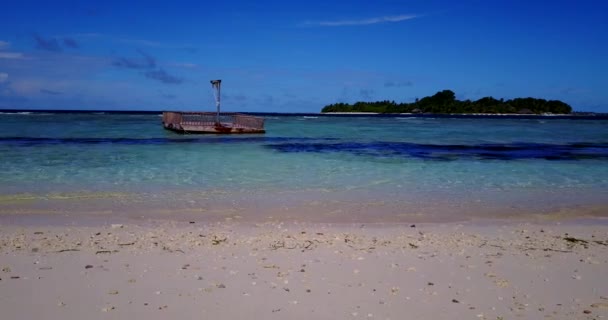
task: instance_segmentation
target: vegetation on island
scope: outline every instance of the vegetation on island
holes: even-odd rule
[[[570,114],[572,110],[571,106],[559,100],[549,100],[533,98],[518,98],[507,100],[502,99],[498,100],[492,97],[485,97],[475,101],[467,100],[461,101],[456,99],[454,91],[449,90],[443,90],[434,95],[418,99],[412,103],[398,103],[388,100],[373,102],[357,102],[353,104],[341,103],[331,104],[324,107],[321,112],[325,113],[332,112],[362,112],[385,113],[429,113],[452,114],[472,114],[476,113],[489,114],[541,114],[545,113],[560,114]]]

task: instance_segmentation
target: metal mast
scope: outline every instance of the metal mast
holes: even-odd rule
[[[217,112],[216,117],[216,125],[221,125],[220,120],[220,94],[221,80],[217,79],[219,80],[211,80],[210,82],[214,91],[214,95],[216,103]]]

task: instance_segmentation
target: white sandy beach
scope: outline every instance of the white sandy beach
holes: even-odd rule
[[[550,222],[539,224],[460,224],[456,223],[411,225],[322,224],[274,223],[251,224],[227,222],[209,224],[160,222],[156,223],[95,226],[0,226],[0,307],[3,319],[121,319],[134,318],[157,319],[431,319],[600,319],[608,317],[608,225],[588,222]]]

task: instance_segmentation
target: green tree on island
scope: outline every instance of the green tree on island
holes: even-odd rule
[[[412,103],[398,103],[388,100],[373,102],[357,102],[353,104],[341,103],[330,104],[324,107],[321,112],[325,113],[332,112],[363,112],[386,113],[429,113],[452,114],[474,113],[497,114],[540,114],[544,113],[561,114],[570,114],[572,110],[571,106],[559,100],[549,100],[533,98],[518,98],[507,100],[502,99],[498,100],[492,97],[484,97],[475,101],[467,100],[461,101],[456,99],[455,93],[450,90],[438,91],[435,95],[417,99]]]

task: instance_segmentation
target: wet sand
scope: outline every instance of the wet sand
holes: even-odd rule
[[[215,223],[155,221],[84,226],[7,224],[0,226],[0,307],[3,319],[116,319],[134,318],[161,319],[235,318],[276,319],[608,319],[608,226],[602,218],[582,221],[550,221],[539,223],[515,223],[511,222],[398,224],[256,223],[228,221]]]

